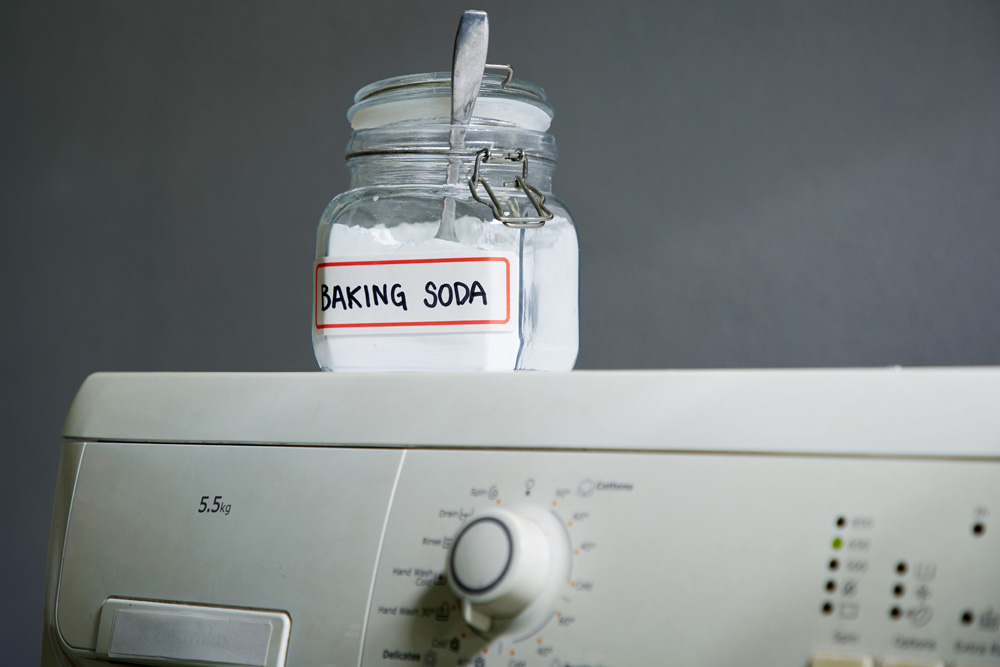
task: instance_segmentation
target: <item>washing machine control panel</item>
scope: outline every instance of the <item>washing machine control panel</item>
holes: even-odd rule
[[[631,453],[435,451],[407,451],[386,527],[365,635],[364,664],[502,665],[506,667],[655,664],[732,664],[753,655],[752,664],[799,664],[811,657],[819,664],[830,659],[1000,664],[1000,525],[993,516],[1000,504],[1000,465],[938,461]]]

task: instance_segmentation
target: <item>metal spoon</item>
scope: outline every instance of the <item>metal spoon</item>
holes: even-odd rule
[[[478,96],[486,63],[489,38],[489,24],[486,12],[477,10],[468,10],[463,13],[457,31],[454,46],[452,67],[451,122],[453,126],[467,126],[472,116],[476,100]]]
[[[449,142],[452,153],[464,149],[466,132],[477,100],[485,68],[489,38],[489,26],[487,13],[479,10],[467,10],[463,14],[458,27],[454,43],[451,84],[451,129]],[[455,200],[451,197],[445,197],[441,223],[436,237],[448,240],[457,240],[454,227],[455,215]],[[453,155],[449,160],[447,175],[447,185],[458,185],[461,163],[461,159]]]

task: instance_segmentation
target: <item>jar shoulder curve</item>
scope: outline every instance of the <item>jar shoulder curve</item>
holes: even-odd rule
[[[422,198],[456,196],[461,200],[471,201],[468,189],[462,187],[420,186],[413,185],[401,187],[359,187],[338,194],[327,204],[319,219],[319,225],[329,224],[342,216],[348,210],[371,200],[411,197]],[[545,195],[545,206],[558,217],[564,217],[572,224],[574,220],[572,213],[564,201],[548,191]]]
[[[362,187],[348,190],[340,193],[333,197],[324,209],[320,216],[319,221],[320,226],[328,223],[342,215],[344,211],[372,196],[370,187]]]
[[[377,185],[357,187],[343,192],[337,195],[327,204],[320,217],[320,224],[329,223],[341,217],[344,213],[352,208],[369,201],[383,199],[390,199],[408,197],[415,197],[423,199],[437,197],[456,196],[461,199],[468,195],[468,187],[464,185],[450,186],[419,184],[391,185]]]
[[[554,213],[555,217],[564,217],[571,225],[575,226],[573,215],[566,203],[556,196],[550,193],[545,193],[545,206]]]

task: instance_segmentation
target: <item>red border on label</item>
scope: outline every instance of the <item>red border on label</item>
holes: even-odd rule
[[[503,257],[462,257],[456,258],[389,260],[327,262],[317,264],[314,273],[314,324],[317,329],[344,328],[397,327],[418,326],[446,326],[507,324],[510,320],[510,263],[508,259]],[[488,261],[503,262],[505,266],[506,294],[506,315],[504,320],[468,320],[405,322],[389,322],[334,324],[318,324],[318,273],[320,268],[332,266],[360,266],[402,264],[455,263],[462,262],[479,262]]]

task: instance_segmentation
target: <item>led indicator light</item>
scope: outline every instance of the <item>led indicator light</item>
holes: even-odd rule
[[[835,549],[839,549],[843,546],[843,542],[841,538],[839,537],[835,537],[832,542],[832,547]]]

